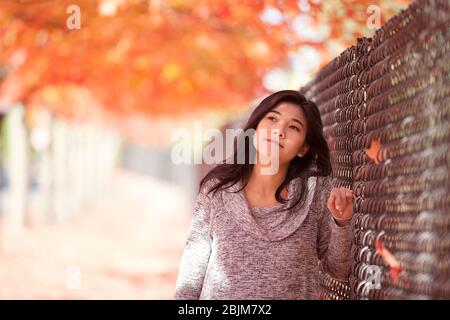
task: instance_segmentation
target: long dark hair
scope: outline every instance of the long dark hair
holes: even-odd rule
[[[283,90],[274,93],[264,98],[254,110],[242,128],[245,133],[250,129],[256,130],[259,123],[267,113],[278,106],[281,102],[288,102],[296,104],[302,109],[307,121],[307,130],[305,142],[309,145],[309,151],[302,157],[296,156],[289,164],[286,176],[281,185],[277,188],[275,196],[278,202],[283,203],[287,201],[281,197],[281,191],[294,179],[298,177],[302,177],[301,182],[300,194],[298,198],[288,210],[298,205],[300,201],[304,201],[307,178],[311,176],[327,176],[331,174],[330,152],[326,141],[323,134],[323,128],[320,113],[315,103],[307,99],[297,91],[293,90]],[[217,183],[207,193],[214,192],[220,189],[225,189],[234,185],[241,179],[245,180],[245,184],[238,192],[242,190],[246,185],[251,174],[253,165],[250,161],[251,157],[255,155],[255,150],[251,137],[245,136],[243,143],[238,143],[241,139],[235,136],[232,156],[233,160],[232,163],[220,163],[207,173],[200,183],[200,190],[206,182],[212,179],[217,179]],[[238,162],[238,153],[242,152],[241,148],[245,148],[245,161]]]

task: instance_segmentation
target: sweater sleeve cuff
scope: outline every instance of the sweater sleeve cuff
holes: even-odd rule
[[[350,230],[351,222],[350,222],[343,226],[339,226],[334,218],[330,215],[330,219],[332,220],[330,224],[331,226],[331,231],[332,237],[336,239],[336,238],[344,240],[348,239],[350,234],[349,235]]]

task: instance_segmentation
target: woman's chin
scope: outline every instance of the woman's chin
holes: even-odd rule
[[[273,162],[276,161],[280,162],[280,156],[278,152],[262,151],[257,151],[258,157],[259,160],[260,158],[260,163],[264,164],[268,164]]]

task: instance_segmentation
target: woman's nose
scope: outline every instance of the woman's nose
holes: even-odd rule
[[[284,132],[284,130],[279,129],[275,129],[273,132],[274,136],[277,136],[277,134],[279,138],[283,138],[285,137]]]

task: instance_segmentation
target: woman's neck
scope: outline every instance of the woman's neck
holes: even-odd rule
[[[256,163],[253,167],[250,177],[248,178],[248,182],[246,186],[246,189],[254,193],[257,193],[264,197],[266,196],[269,197],[274,195],[278,187],[281,185],[285,178],[287,173],[287,166],[280,166],[276,173],[270,175],[262,174],[264,172],[263,168],[260,164]]]

